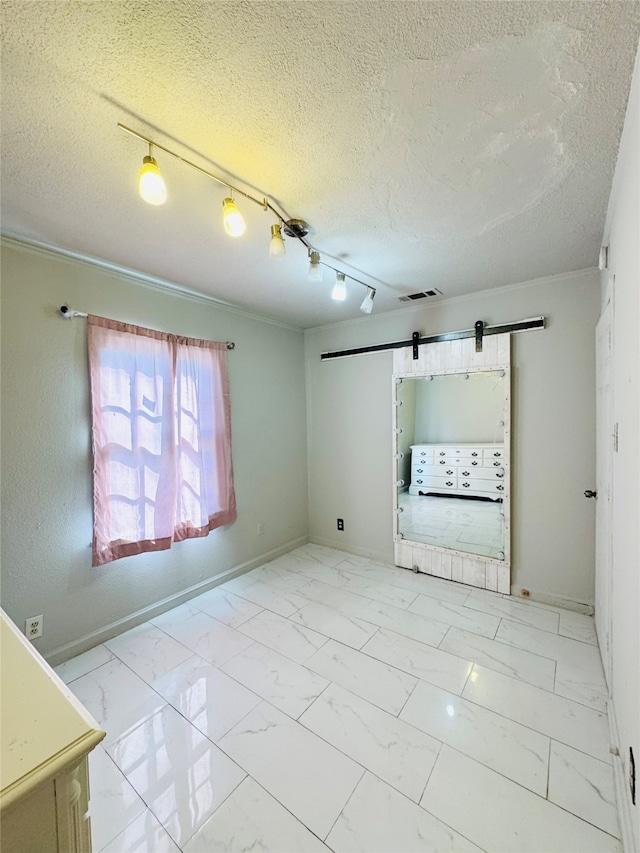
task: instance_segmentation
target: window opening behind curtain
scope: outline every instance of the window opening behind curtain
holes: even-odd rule
[[[88,320],[88,346],[91,386],[94,495],[93,566],[101,565],[124,556],[170,548],[174,541],[207,535],[212,530],[235,520],[236,512],[231,453],[230,403],[226,343],[180,337],[89,315]]]

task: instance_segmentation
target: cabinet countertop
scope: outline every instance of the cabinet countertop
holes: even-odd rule
[[[95,747],[106,736],[95,720],[33,647],[4,612],[0,609],[0,685],[2,705],[2,724],[0,730],[0,809],[5,809],[33,790],[46,779],[53,777],[72,762]]]

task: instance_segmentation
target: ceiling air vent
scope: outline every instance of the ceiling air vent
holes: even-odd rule
[[[413,301],[435,296],[442,295],[441,291],[435,289],[431,289],[425,291],[403,296],[399,297],[399,301],[406,302]]]

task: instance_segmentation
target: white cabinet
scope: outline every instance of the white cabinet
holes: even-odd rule
[[[87,754],[106,736],[96,722],[5,614],[0,610],[2,721],[0,733],[1,758],[0,765],[0,814],[3,853],[91,853],[90,821],[87,815],[89,796]]]
[[[505,453],[503,444],[421,444],[411,446],[411,484],[409,489],[410,495],[433,494],[469,495],[476,497],[485,497],[497,500],[504,496],[506,489]]]

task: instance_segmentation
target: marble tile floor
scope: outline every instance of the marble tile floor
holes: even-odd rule
[[[451,583],[321,546],[307,545],[222,585],[59,666],[57,672],[107,731],[107,738],[90,756],[91,817],[94,853],[253,851],[301,853],[308,851],[403,853],[407,851],[489,851],[549,853],[621,851],[608,746],[605,687],[592,617]]]

